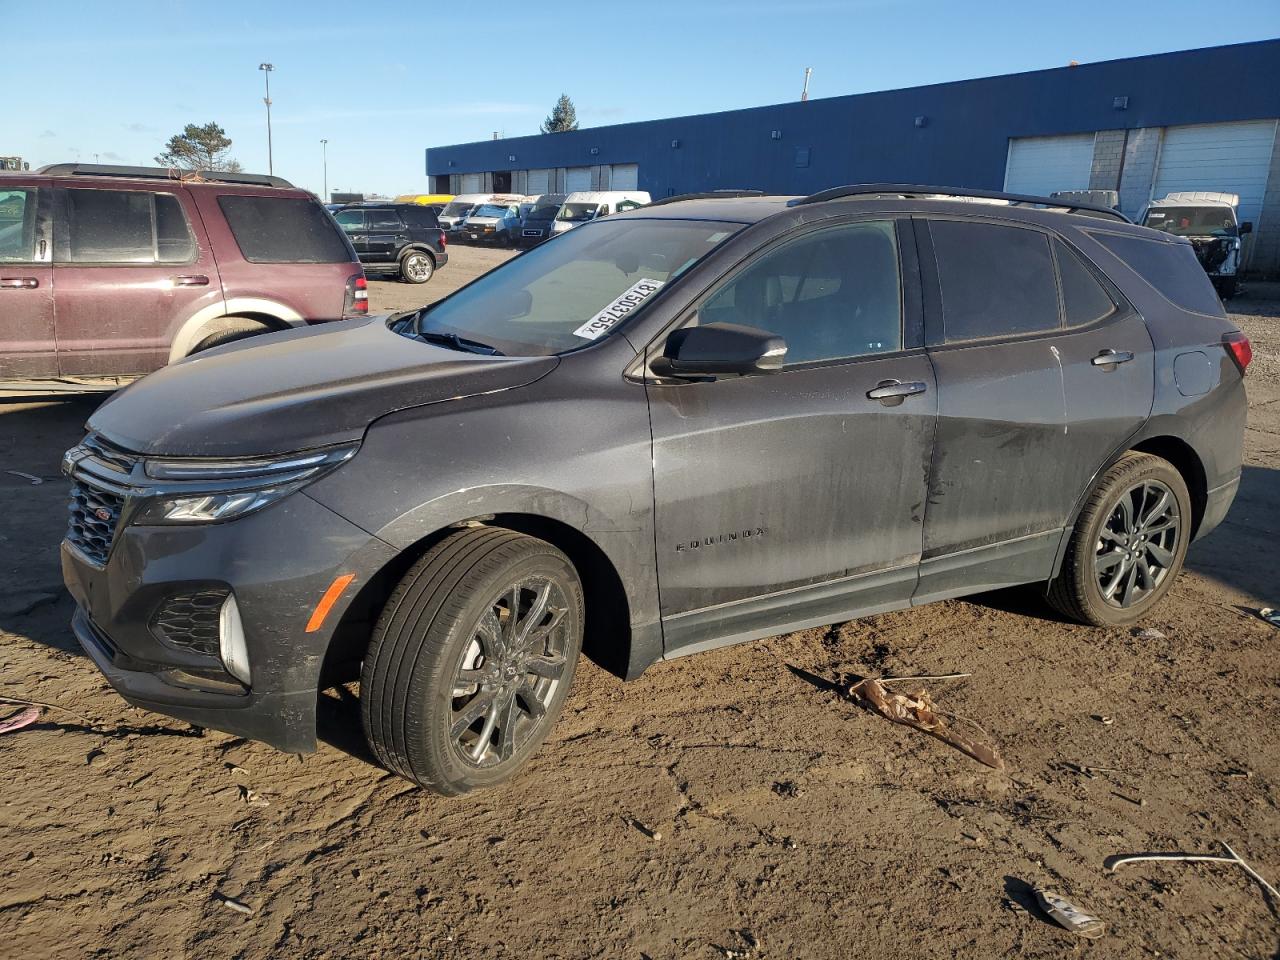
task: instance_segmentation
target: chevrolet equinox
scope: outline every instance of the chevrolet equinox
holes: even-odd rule
[[[63,463],[73,489],[62,570],[77,605],[72,628],[90,657],[130,703],[301,753],[315,749],[318,692],[358,677],[364,729],[375,756],[392,771],[448,795],[508,779],[540,745],[565,701],[582,651],[630,680],[658,659],[1011,585],[1037,582],[1060,615],[1112,628],[1139,620],[1172,588],[1190,542],[1221,523],[1240,480],[1249,343],[1228,320],[1188,241],[1131,224],[1114,210],[1041,198],[885,184],[841,188],[802,198],[693,194],[587,224],[502,265],[430,307],[411,313],[291,330],[217,348],[166,367],[107,400]]]

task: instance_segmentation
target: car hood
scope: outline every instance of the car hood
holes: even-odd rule
[[[112,396],[91,416],[87,427],[123,449],[146,455],[235,457],[279,454],[359,439],[373,420],[397,410],[524,386],[546,375],[559,363],[556,357],[513,358],[471,354],[412,340],[388,329],[385,316],[368,320],[344,321],[261,336],[201,353],[157,371]]]

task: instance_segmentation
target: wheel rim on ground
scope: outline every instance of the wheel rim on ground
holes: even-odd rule
[[[1168,486],[1159,480],[1148,479],[1131,486],[1116,501],[1101,528],[1095,548],[1094,575],[1104,601],[1114,607],[1129,608],[1151,596],[1165,581],[1175,565],[1180,527],[1180,515],[1176,496]]]
[[[548,709],[568,666],[566,654],[569,603],[563,586],[546,576],[529,576],[507,586],[495,597],[473,628],[471,637],[455,669],[451,699],[449,743],[460,759],[474,767],[493,767],[511,758],[547,718]]]
[[[430,276],[431,270],[430,263],[424,255],[414,254],[406,258],[404,266],[404,272],[409,279],[418,282],[426,280]]]

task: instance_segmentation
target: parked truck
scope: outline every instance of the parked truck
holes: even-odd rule
[[[1239,197],[1235,194],[1197,191],[1170,193],[1162,199],[1150,201],[1141,221],[1143,225],[1167,233],[1188,238],[1195,249],[1197,257],[1221,298],[1225,300],[1235,296],[1238,289],[1238,278],[1244,267],[1243,237],[1253,231],[1253,223],[1238,221]]]

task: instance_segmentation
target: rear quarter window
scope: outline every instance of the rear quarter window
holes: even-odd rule
[[[1094,232],[1091,236],[1122,260],[1167,299],[1181,308],[1192,312],[1222,317],[1226,315],[1222,304],[1190,244],[1183,242],[1172,243],[1116,234]]]
[[[335,221],[317,202],[304,198],[226,194],[218,197],[218,202],[244,258],[252,262],[277,263],[338,263],[351,261],[353,257]]]

